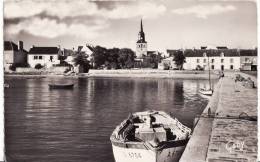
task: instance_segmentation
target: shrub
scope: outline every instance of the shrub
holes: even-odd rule
[[[40,64],[36,64],[35,67],[35,69],[40,69],[44,67]]]
[[[17,70],[16,69],[16,67],[13,63],[10,67],[9,65],[9,69],[13,71]]]

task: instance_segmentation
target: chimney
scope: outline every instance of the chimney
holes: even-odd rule
[[[23,41],[18,41],[18,50],[23,50]]]

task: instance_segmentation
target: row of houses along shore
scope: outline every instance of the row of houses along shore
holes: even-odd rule
[[[208,48],[204,46],[199,49],[168,49],[164,52],[157,52],[162,56],[160,60],[158,60],[157,67],[159,69],[178,69],[178,68],[174,60],[175,56],[181,55],[185,56],[186,61],[183,65],[183,70],[205,70],[209,68],[213,70],[242,70],[257,71],[257,48],[253,49],[229,49],[225,47]],[[17,44],[12,41],[4,41],[4,71],[7,72],[15,71],[17,68],[22,69],[26,69],[28,71],[36,69],[40,65],[46,70],[57,70],[61,72],[67,69],[67,65],[74,66],[73,59],[75,56],[75,52],[72,51],[74,50],[62,49],[59,47],[46,47],[32,46],[28,51],[23,48],[23,42],[19,40]],[[93,61],[93,49],[88,45],[84,46],[80,46],[77,48],[85,52],[88,56],[89,61]],[[137,61],[140,62],[140,57],[138,57]],[[63,63],[66,62],[66,65]]]

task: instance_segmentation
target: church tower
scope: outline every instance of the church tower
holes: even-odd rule
[[[140,32],[138,34],[138,41],[136,43],[136,53],[137,59],[141,59],[144,54],[146,57],[147,53],[147,42],[145,40],[145,32],[144,34],[143,29],[142,18],[141,21]]]

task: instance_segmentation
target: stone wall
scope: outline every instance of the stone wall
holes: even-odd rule
[[[46,68],[38,69],[40,70],[33,68],[19,68],[21,67],[16,68],[16,73],[35,73],[33,74],[38,73],[46,73],[59,74],[63,74],[64,72],[68,67],[67,67],[61,66],[63,67],[53,67],[45,69]]]

